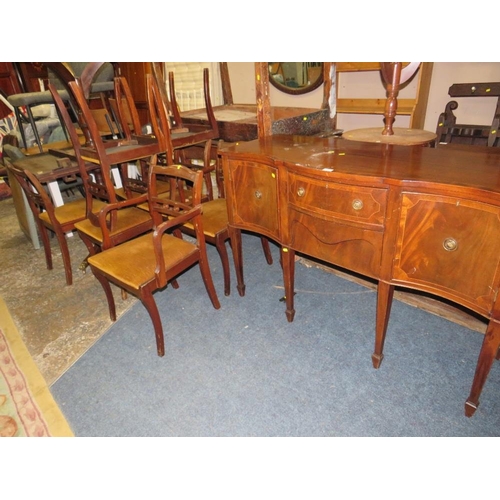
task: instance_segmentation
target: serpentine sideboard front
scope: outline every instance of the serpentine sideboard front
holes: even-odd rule
[[[275,135],[252,141],[226,145],[220,151],[223,166],[232,246],[240,296],[245,292],[242,261],[241,230],[248,230],[276,241],[281,247],[287,320],[294,321],[294,278],[295,252],[319,259],[377,280],[377,305],[373,367],[378,368],[383,358],[383,348],[395,286],[424,291],[455,302],[488,319],[488,324],[479,356],[470,394],[465,404],[465,415],[472,416],[478,406],[480,394],[494,360],[499,358],[500,334],[500,266],[500,154],[493,148],[434,148],[399,146],[350,141],[333,138]]]

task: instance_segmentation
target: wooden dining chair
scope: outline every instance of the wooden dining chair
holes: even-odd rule
[[[113,114],[118,117],[118,123],[120,130],[122,136],[131,141],[133,135],[140,135],[143,133],[138,111],[136,106],[129,86],[126,78],[121,76],[114,78],[114,96],[109,99],[110,104],[113,110]]]
[[[161,63],[152,63],[152,74],[157,86],[168,117],[168,122],[171,129],[171,139],[175,163],[191,164],[193,168],[200,168],[204,170],[205,184],[208,198],[213,199],[213,190],[211,180],[211,172],[207,172],[206,166],[201,163],[204,154],[203,150],[205,143],[209,140],[213,141],[218,138],[219,134],[218,124],[214,113],[210,95],[209,72],[208,68],[203,69],[203,78],[205,109],[207,117],[207,124],[184,124],[175,93],[175,82],[174,75],[171,71],[168,76],[169,80],[169,95],[166,90],[163,68]],[[215,164],[216,157],[212,156],[213,171]]]
[[[210,87],[209,72],[208,68],[203,68],[203,83],[205,110],[207,117],[207,125],[188,125],[183,121],[175,90],[175,76],[173,72],[169,72],[168,76],[169,86],[169,94],[175,125],[181,129],[187,129],[185,139],[179,134],[179,145],[183,139],[185,143],[195,144],[205,140],[219,138],[218,124],[214,113],[210,95]]]
[[[122,77],[116,77],[114,81],[115,89],[115,93],[114,97],[109,99],[109,103],[118,119],[119,127],[123,137],[129,141],[133,141],[137,137],[146,135],[141,125],[137,108],[135,103],[126,78]],[[148,172],[149,163],[148,158],[141,158],[133,164],[127,163],[120,165],[120,172],[122,187],[115,190],[119,199],[128,199],[143,194],[147,192]],[[163,165],[172,164],[173,156],[169,141],[155,137],[159,142],[159,151],[158,155]],[[170,188],[169,184],[158,181],[157,188],[159,192],[168,192]],[[148,137],[153,137],[150,133]]]
[[[210,198],[202,200],[203,211],[201,216],[203,223],[203,230],[206,241],[216,247],[220,258],[224,277],[224,293],[227,297],[230,293],[230,275],[228,254],[226,244],[229,239],[227,207],[225,198]],[[166,113],[166,109],[162,103],[161,96],[156,80],[152,75],[147,75],[146,82],[149,113],[154,134],[162,138],[162,140],[168,141],[171,136],[168,126],[168,119]],[[200,170],[204,177],[214,169],[211,162],[212,152],[212,144],[209,140],[205,142],[203,161],[204,168]],[[264,253],[268,264],[272,264],[272,257],[268,240],[261,236]],[[193,235],[196,229],[189,221],[181,228],[185,233]]]
[[[78,198],[63,205],[56,207],[42,185],[34,174],[28,170],[22,168],[22,164],[11,163],[9,159],[5,159],[6,165],[23,190],[34,217],[44,250],[47,268],[52,271],[53,267],[49,231],[55,234],[62,255],[67,285],[72,285],[72,269],[70,255],[66,238],[66,233],[75,230],[76,223],[83,221],[86,217],[86,199]],[[56,162],[55,158],[48,155],[40,155],[40,161]],[[97,210],[105,204],[94,204],[94,209]]]
[[[147,310],[153,323],[158,356],[163,356],[165,352],[163,328],[161,318],[153,294],[163,289],[170,283],[177,289],[176,277],[192,266],[198,263],[208,295],[214,308],[219,309],[220,305],[212,279],[207,257],[202,218],[201,192],[203,179],[201,173],[180,165],[162,166],[151,164],[149,171],[149,189],[148,196],[149,210],[154,221],[154,231],[111,248],[89,257],[88,261],[92,271],[103,287],[108,303],[111,320],[116,321],[115,305],[110,282],[139,298]],[[193,204],[187,204],[178,199],[161,197],[155,188],[157,178],[170,178],[175,185],[186,183],[192,184]],[[179,235],[178,228],[189,222],[193,224],[195,241],[187,241]],[[192,297],[191,305],[196,298]]]
[[[86,218],[74,225],[80,237],[87,247],[90,256],[104,249],[109,248],[151,230],[154,225],[150,214],[138,208],[138,204],[147,200],[147,194],[128,200],[119,201],[116,195],[111,173],[112,164],[119,164],[127,158],[128,147],[134,148],[133,144],[125,142],[122,147],[118,143],[112,147],[105,147],[96,124],[93,118],[81,88],[77,80],[69,83],[77,107],[82,116],[92,142],[92,148],[82,146],[78,140],[76,130],[67,111],[54,88],[49,85],[49,89],[53,92],[54,101],[60,108],[60,112],[73,144],[73,154],[79,165],[80,175],[83,181],[87,205]],[[85,161],[91,161],[96,167],[90,174],[86,166]],[[105,205],[96,213],[95,206],[103,201]]]

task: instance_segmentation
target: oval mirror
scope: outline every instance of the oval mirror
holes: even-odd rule
[[[323,81],[323,62],[269,62],[269,78],[272,85],[282,91],[286,93],[295,95],[309,92],[320,86]]]

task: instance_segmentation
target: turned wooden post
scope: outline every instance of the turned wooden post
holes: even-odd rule
[[[399,92],[399,88],[401,75],[401,70],[402,62],[395,62],[393,63],[381,63],[382,74],[387,84],[387,91],[388,95],[385,106],[384,119],[385,125],[381,135],[393,135],[393,124],[395,119],[397,108],[397,97]]]
[[[399,93],[400,85],[409,80],[416,72],[421,62],[411,63],[403,69],[401,62],[381,62],[381,74],[387,85],[387,98],[384,115],[384,120],[385,124],[381,135],[393,135],[393,125],[397,111],[397,97]]]

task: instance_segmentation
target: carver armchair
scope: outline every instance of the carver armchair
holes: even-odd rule
[[[202,208],[201,203],[202,174],[180,165],[160,166],[152,164],[149,170],[149,192],[148,196],[149,210],[154,221],[154,232],[150,232],[97,254],[89,257],[88,262],[92,271],[103,287],[108,303],[111,320],[116,320],[115,305],[110,282],[139,298],[147,310],[153,323],[158,356],[163,356],[165,351],[162,321],[153,294],[162,290],[170,283],[177,289],[176,277],[195,264],[199,266],[207,292],[214,308],[219,310],[220,304],[213,283],[207,257],[201,217]],[[176,190],[172,191],[172,198],[161,197],[156,189],[156,178],[171,179],[173,185],[178,186],[188,183],[192,186],[193,204],[185,204],[175,195]],[[195,242],[187,241],[180,236],[178,229],[188,222],[193,223]]]

